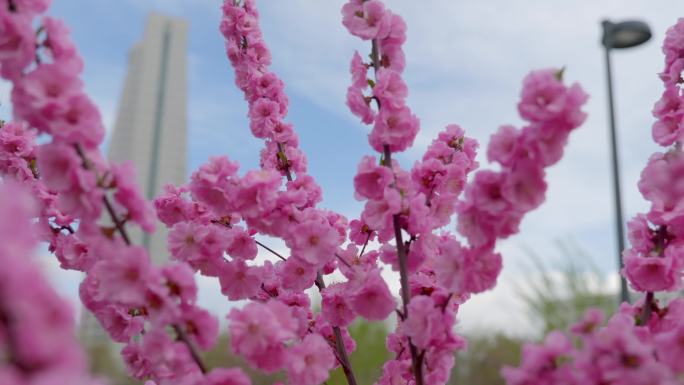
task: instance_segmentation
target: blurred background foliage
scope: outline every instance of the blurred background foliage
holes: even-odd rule
[[[560,266],[551,266],[532,250],[528,250],[529,259],[524,267],[530,278],[518,283],[516,292],[527,308],[529,321],[533,323],[539,332],[537,336],[510,336],[500,333],[477,332],[464,335],[468,340],[468,349],[458,353],[449,384],[503,385],[504,381],[499,374],[501,368],[506,365],[516,365],[519,360],[521,347],[525,341],[540,339],[550,330],[566,328],[577,320],[589,307],[598,307],[608,314],[616,309],[617,303],[616,294],[612,293],[606,279],[591,262],[591,258],[577,246],[567,242],[558,243],[562,256]],[[350,358],[359,384],[369,385],[375,382],[381,374],[383,363],[391,356],[384,345],[390,324],[374,323],[358,320],[348,329],[358,345]],[[251,376],[254,385],[269,385],[285,379],[283,373],[265,375],[253,370],[242,359],[230,353],[228,337],[223,334],[214,349],[203,354],[203,359],[209,368],[220,367],[241,367]],[[112,385],[125,385],[142,384],[127,377],[117,353],[105,347],[90,347],[89,352],[92,371],[110,379]],[[326,385],[345,385],[346,381],[341,370],[337,369],[332,374]]]

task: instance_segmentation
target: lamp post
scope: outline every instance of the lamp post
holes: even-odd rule
[[[615,118],[610,53],[611,49],[623,49],[637,46],[644,43],[650,39],[651,33],[649,26],[645,23],[640,21],[627,21],[616,23],[603,19],[602,24],[603,29],[602,44],[605,49],[605,56],[608,98],[609,116],[614,194],[616,222],[616,230],[618,250],[618,266],[621,271],[623,264],[621,254],[624,248],[624,227],[623,223],[619,173],[618,154],[616,135]],[[621,302],[629,301],[626,279],[620,275],[620,298]]]

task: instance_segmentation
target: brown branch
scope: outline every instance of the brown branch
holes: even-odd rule
[[[333,326],[333,330],[335,338],[335,346],[338,354],[336,355],[345,375],[346,378],[349,385],[357,385],[357,384],[347,352],[343,340],[340,328],[337,326]],[[326,286],[322,276],[319,271],[315,282],[320,291],[322,291]]]
[[[178,340],[182,341],[188,348],[193,359],[200,369],[204,375],[207,373],[207,369],[203,363],[196,348],[193,343],[189,338],[187,334],[183,328],[174,323],[173,328],[177,335]]]
[[[654,293],[649,291],[646,294],[642,310],[640,322],[641,325],[646,325],[648,322],[652,313],[652,308],[654,305]]]

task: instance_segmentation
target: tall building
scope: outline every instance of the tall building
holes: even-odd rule
[[[183,20],[152,13],[148,18],[142,40],[133,46],[129,54],[127,73],[109,148],[109,159],[116,162],[131,160],[137,172],[137,182],[147,199],[152,199],[163,191],[163,185],[170,183],[178,185],[185,183],[186,167],[187,123],[186,76],[187,69],[186,60],[187,23]],[[168,233],[162,223],[158,222],[154,235],[145,234],[134,226],[127,227],[132,243],[136,245],[145,245],[155,263],[167,261],[166,238]],[[110,340],[93,315],[86,311],[83,315],[80,333],[83,343],[90,349],[101,350],[111,346]]]
[[[109,158],[116,162],[132,160],[137,171],[138,183],[147,198],[152,199],[163,191],[163,185],[170,183],[179,185],[184,183],[186,171],[187,119],[186,80],[186,53],[187,25],[185,21],[152,13],[148,18],[143,39],[133,47],[130,53],[127,73],[109,151]],[[167,259],[166,242],[167,232],[163,224],[158,222],[156,232],[152,235],[144,234],[138,229],[131,228],[131,239],[134,244],[145,245],[155,262],[162,262]]]

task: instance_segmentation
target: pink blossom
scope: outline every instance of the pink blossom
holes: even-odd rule
[[[180,263],[174,263],[172,264],[168,264],[162,267],[161,274],[164,279],[164,284],[168,289],[168,291],[171,296],[178,297],[182,303],[192,303],[195,301],[197,294],[197,287],[195,283],[193,271],[186,264]]]
[[[466,193],[466,199],[470,199],[477,207],[480,210],[496,216],[502,215],[504,211],[511,209],[512,202],[507,199],[509,196],[504,194],[504,185],[507,181],[509,176],[506,172],[496,172],[488,170],[484,170],[475,174],[473,181]]]
[[[186,345],[179,341],[173,341],[165,330],[156,329],[146,333],[142,341],[140,355],[146,361],[153,376],[157,378],[173,378],[179,376],[185,375],[198,370],[191,357]]]
[[[227,249],[230,239],[225,236],[226,230],[222,226],[214,224],[208,224],[210,225],[201,226],[200,229],[196,235],[199,241],[200,251],[202,257],[211,261],[221,259],[225,250]]]
[[[586,312],[581,320],[577,323],[571,326],[570,331],[577,335],[584,336],[588,336],[592,334],[603,324],[604,320],[604,316],[602,310],[595,308],[589,308]]]
[[[350,86],[347,91],[346,100],[346,104],[354,115],[360,118],[364,124],[372,124],[375,120],[376,114],[370,106],[370,101],[371,99],[363,94],[362,89],[355,86]]]
[[[244,260],[253,260],[257,255],[258,251],[256,242],[249,234],[239,227],[232,227],[225,235],[228,239],[227,253],[233,258]]]
[[[125,343],[138,334],[143,331],[145,319],[141,316],[135,316],[131,315],[126,307],[113,305],[109,305],[98,309],[94,312],[95,317],[98,319],[113,341]]]
[[[249,112],[250,122],[250,128],[253,134],[258,138],[267,138],[272,133],[278,122],[281,118],[280,113],[280,106],[278,103],[266,98],[260,98],[254,102]]]
[[[401,16],[397,14],[391,13],[390,28],[388,35],[382,39],[380,44],[382,48],[386,47],[388,45],[396,45],[400,46],[403,45],[406,39],[406,34],[407,26],[404,20]],[[400,72],[402,70],[397,70]]]
[[[118,255],[102,260],[95,265],[92,270],[92,274],[100,281],[100,294],[103,298],[107,298],[128,305],[136,306],[144,303],[144,294],[149,283],[154,277],[152,268],[147,253],[144,248],[135,246],[120,250]]]
[[[392,109],[399,109],[405,104],[405,99],[408,95],[408,88],[401,77],[399,73],[390,69],[380,69],[376,75],[377,82],[373,88],[373,95],[379,99],[383,108],[388,107]]]
[[[73,383],[93,385],[98,384],[88,377],[85,356],[74,338],[73,332],[75,327],[74,309],[53,290],[31,255],[37,240],[30,222],[37,213],[36,203],[25,188],[5,178],[0,187],[0,196],[13,198],[0,200],[0,262],[4,268],[0,270],[0,343],[3,354],[12,359],[5,359],[0,366],[0,382],[11,384],[69,384]]]
[[[562,72],[556,69],[547,69],[530,72],[523,81],[523,88],[518,109],[521,117],[531,122],[540,122],[561,119],[571,126],[580,124],[586,115],[578,111],[578,107],[586,101],[587,96],[581,88],[576,84],[568,88],[561,82]]]
[[[517,153],[519,132],[514,126],[509,125],[505,125],[500,127],[496,134],[491,135],[487,151],[487,159],[491,162],[495,161],[499,163],[503,166],[510,166]]]
[[[292,290],[297,292],[306,290],[313,285],[317,275],[317,271],[315,266],[296,257],[292,256],[283,262],[279,262],[276,266],[278,267],[278,274],[281,280],[281,284],[284,289]]]
[[[651,202],[651,209],[649,215],[649,219],[661,221],[669,221],[684,215],[684,200],[680,199],[684,191],[684,179],[680,176],[684,176],[684,155],[678,151],[677,152],[659,153],[652,155],[643,171],[642,171],[638,186],[645,199]]]
[[[507,174],[503,185],[501,191],[506,200],[515,206],[517,210],[525,212],[533,210],[543,203],[547,186],[544,180],[544,172],[542,168],[530,162],[518,162],[511,173]]]
[[[281,184],[281,176],[276,172],[272,170],[250,170],[241,180],[231,203],[235,210],[245,217],[251,218],[258,217],[268,212],[274,208],[276,203],[276,193]]]
[[[251,381],[247,375],[239,368],[232,368],[228,369],[224,368],[218,368],[214,369],[206,375],[205,380],[207,381],[207,385],[251,385]]]
[[[112,165],[111,170],[113,174],[113,179],[112,183],[116,185],[116,191],[113,198],[120,204],[127,209],[127,214],[130,219],[138,224],[147,232],[153,232],[155,227],[154,213],[151,206],[143,197],[139,188],[135,183],[137,179],[133,163],[129,161],[118,165]]]
[[[352,309],[346,292],[348,285],[338,283],[327,287],[326,289],[321,291],[322,300],[321,301],[321,314],[324,319],[333,326],[344,327],[349,325],[355,319],[356,315],[355,311]]]
[[[469,250],[467,258],[469,266],[468,272],[465,276],[464,289],[471,293],[479,293],[493,288],[496,284],[497,278],[502,268],[502,258],[500,254],[486,248],[477,248]]]
[[[459,242],[454,238],[450,236],[443,236],[439,238],[438,252],[433,261],[433,266],[437,281],[441,286],[450,291],[459,293],[464,291],[464,283],[468,261],[466,258],[466,252],[461,246]]]
[[[182,195],[186,190],[182,188],[178,188],[170,184],[164,185],[164,193],[154,199],[154,206],[159,220],[169,227],[173,227],[176,223],[190,219],[191,213],[192,211],[191,204],[184,199]]]
[[[63,143],[49,143],[37,147],[37,165],[41,174],[41,178],[48,188],[60,192],[69,190],[74,182],[71,176],[81,167],[81,162],[73,148]]]
[[[54,237],[51,246],[55,255],[60,260],[60,266],[65,269],[84,271],[88,271],[97,260],[89,251],[88,245],[80,240],[75,235],[66,235],[61,233]]]
[[[192,174],[189,186],[190,191],[193,197],[210,208],[218,215],[222,216],[230,214],[230,201],[236,187],[235,175],[238,169],[238,164],[229,161],[228,157],[211,157],[208,163],[202,166]]]
[[[80,144],[88,148],[93,148],[98,146],[104,138],[105,131],[101,121],[101,117],[98,109],[86,95],[81,93],[77,93],[66,100],[63,110],[58,111],[56,115],[48,124],[50,132],[57,138],[73,144]]]
[[[652,127],[652,133],[654,141],[662,146],[668,146],[679,140],[682,135],[681,128],[684,124],[684,107],[682,104],[682,100],[679,94],[679,88],[672,86],[666,88],[660,100],[657,101],[653,109],[653,116],[657,118]]]
[[[399,72],[403,72],[406,64],[405,61],[405,54],[400,43],[398,44],[388,39],[383,39],[379,42],[380,52],[380,66]]]
[[[375,270],[369,272],[358,281],[354,283],[355,287],[350,297],[350,302],[353,310],[368,320],[384,320],[395,308],[395,301],[386,283],[380,275],[379,271]]]
[[[384,145],[388,145],[391,152],[400,152],[405,150],[413,144],[413,141],[419,129],[419,121],[417,117],[413,115],[408,107],[404,106],[398,109],[381,108],[373,129],[369,135],[369,142],[375,150],[382,153]]]
[[[187,335],[193,339],[201,349],[207,350],[211,348],[216,342],[219,327],[218,320],[207,311],[198,307],[189,305],[185,305],[181,307],[182,321],[181,319],[181,324],[185,329]]]
[[[67,111],[69,106],[69,99],[73,96],[79,95],[82,86],[80,80],[69,70],[68,66],[59,66],[55,64],[44,64],[22,77],[12,91],[12,98],[15,114],[43,132],[51,132],[52,127],[51,122]]]
[[[368,241],[372,241],[375,237],[374,232],[369,228],[367,224],[359,220],[352,220],[349,224],[350,231],[349,234],[349,239],[358,245],[362,245]]]
[[[383,229],[391,227],[392,216],[399,213],[401,209],[401,195],[393,188],[385,188],[382,200],[369,200],[366,205],[362,214],[362,220],[368,224],[372,229]]]
[[[40,13],[45,12],[50,4],[50,0],[14,0],[16,11],[21,14]]]
[[[572,352],[572,345],[569,339],[559,332],[552,332],[546,338],[543,345],[525,344],[523,348],[521,364],[519,368],[504,367],[502,374],[508,385],[539,384],[545,384],[574,383],[572,373],[572,369],[566,365],[558,365],[557,362],[562,361],[564,357],[569,356]]]
[[[296,323],[289,308],[281,302],[274,300],[263,303],[251,302],[242,309],[232,309],[228,316],[230,326],[229,331],[231,348],[235,353],[243,355],[253,364],[264,371],[271,372],[283,367],[287,353],[284,343],[295,338]]]
[[[264,98],[278,102],[280,109],[280,114],[283,115],[287,112],[287,103],[286,96],[284,92],[284,82],[278,78],[276,74],[268,72],[261,75],[260,77],[253,79],[253,83],[250,88],[253,92],[254,101],[258,100],[258,98]],[[280,99],[285,98],[284,101]]]
[[[394,176],[392,172],[389,168],[379,165],[375,157],[369,156],[364,156],[359,165],[354,180],[355,195],[357,199],[372,199],[377,200],[382,199],[384,190],[393,182]]]
[[[360,2],[359,0],[351,0],[342,7],[343,21],[343,25],[348,29],[351,34],[359,37],[362,39],[367,40],[386,37],[389,32],[391,20],[391,14],[385,10],[384,4],[378,0],[373,0]]]
[[[632,247],[636,250],[643,253],[649,253],[654,247],[653,239],[655,231],[651,229],[645,215],[641,214],[638,214],[627,223],[627,236]]]
[[[323,320],[322,320],[320,316],[314,320],[315,324],[315,332],[327,340],[329,344],[336,344],[337,338],[335,334],[332,326]],[[342,343],[348,353],[352,353],[356,349],[356,345],[355,341],[351,336],[347,328],[341,327],[340,331]]]
[[[6,79],[17,79],[23,70],[34,58],[35,40],[29,19],[25,16],[16,14],[3,10],[0,14],[0,75]]]
[[[679,373],[684,372],[684,362],[681,358],[684,354],[684,324],[680,323],[677,327],[670,331],[654,336],[654,343],[659,360],[667,365],[675,372]]]
[[[79,55],[75,46],[69,35],[69,29],[63,21],[52,17],[44,17],[42,22],[46,33],[46,38],[43,44],[49,48],[53,62],[59,62],[62,66],[66,62],[70,62],[76,72],[79,73],[83,70],[83,60]]]
[[[296,180],[287,182],[287,192],[289,192],[301,196],[301,207],[313,207],[322,200],[322,192],[320,187],[310,175],[303,174],[305,175],[299,175]]]
[[[169,234],[168,241],[168,248],[172,256],[179,260],[189,262],[201,259],[200,249],[201,245],[200,243],[199,230],[202,226],[191,222],[178,222],[172,229]]]
[[[426,196],[420,192],[411,198],[408,203],[408,216],[407,231],[412,235],[425,234],[430,233],[433,228],[433,222],[430,216],[430,209]]]
[[[339,234],[326,222],[319,218],[312,218],[298,224],[293,228],[289,238],[286,240],[286,244],[292,249],[292,253],[304,261],[316,266],[321,266],[334,257],[334,254],[341,241]]]
[[[352,87],[359,89],[363,89],[368,87],[368,83],[367,74],[368,67],[364,64],[362,59],[358,52],[355,50],[350,66],[350,72],[352,76]]]
[[[408,316],[405,321],[401,324],[401,328],[404,334],[411,339],[412,343],[419,349],[423,350],[428,348],[430,343],[433,338],[439,338],[439,334],[446,332],[442,328],[441,309],[435,307],[433,300],[427,296],[420,295],[412,298],[408,306]]]
[[[239,260],[232,262],[227,262],[222,264],[218,274],[221,286],[221,292],[231,300],[236,300],[245,299],[254,296],[260,290],[261,280],[261,272],[259,268],[246,265],[243,261]]]
[[[330,347],[320,335],[314,334],[309,334],[298,344],[293,346],[286,362],[287,372],[290,380],[299,385],[315,385],[325,381],[329,376],[329,372],[335,364],[335,357]]]
[[[682,267],[682,263],[676,255],[682,251],[669,246],[663,256],[651,255],[641,256],[632,249],[627,249],[623,254],[624,267],[623,272],[631,284],[636,290],[643,291],[669,291],[678,289],[681,285],[681,279],[679,271]]]

